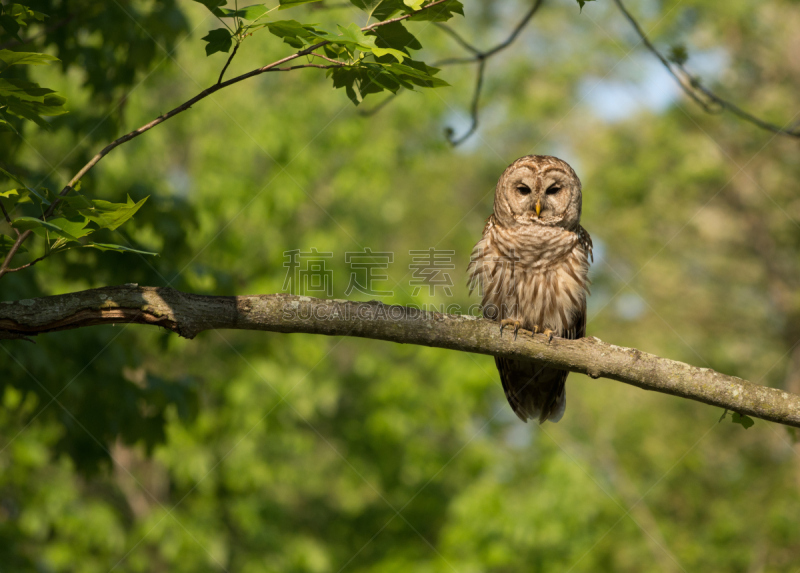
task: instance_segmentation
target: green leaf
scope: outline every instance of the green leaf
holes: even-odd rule
[[[16,131],[10,123],[2,119],[0,119],[0,132],[14,132]]]
[[[331,42],[331,43],[348,47],[352,54],[356,49],[366,53],[372,53],[377,57],[388,55],[392,55],[398,62],[402,62],[406,56],[403,52],[390,48],[383,48],[376,46],[376,36],[367,36],[355,23],[351,23],[346,27],[338,26],[340,33],[339,35],[329,32],[324,32],[320,37]]]
[[[732,422],[742,425],[746,429],[754,425],[754,420],[748,416],[734,412],[732,415]]]
[[[15,242],[14,238],[4,235],[0,235],[0,253],[4,254],[8,252],[11,248]],[[24,253],[28,251],[24,244],[23,244],[18,247],[17,253]]]
[[[247,20],[254,20],[261,17],[268,12],[268,8],[262,4],[248,6],[237,10],[232,10],[223,8],[219,9],[221,13],[219,17],[236,17]]]
[[[388,48],[384,48],[374,47],[371,51],[375,56],[380,57],[386,55],[390,55],[397,59],[400,64],[404,61],[406,54],[398,50]]]
[[[432,88],[445,87],[450,86],[447,82],[434,76],[440,71],[440,69],[429,66],[423,62],[411,60],[408,60],[402,64],[396,63],[383,64],[385,69],[391,73],[399,77],[420,87]]]
[[[4,14],[0,16],[0,26],[9,34],[21,42],[23,41],[18,34],[20,28],[20,24],[12,17]]]
[[[154,256],[158,256],[158,253],[139,250],[128,247],[123,246],[114,244],[98,243],[87,243],[84,247],[89,247],[98,249],[102,251],[131,252],[146,255]]]
[[[62,218],[55,218],[48,221],[43,221],[33,217],[19,217],[12,222],[12,226],[20,230],[32,230],[40,236],[46,237],[47,231],[52,232],[58,236],[70,241],[78,241],[79,237],[86,236],[95,230],[85,228],[89,221],[72,221]]]
[[[322,0],[279,0],[280,7],[279,10],[283,10],[304,4],[321,1]]]
[[[55,116],[67,113],[65,108],[66,98],[57,94],[53,90],[39,86],[39,84],[15,78],[0,78],[0,107],[5,107],[5,111],[12,115],[33,121],[45,128],[50,128],[49,124],[43,120],[41,116]]]
[[[115,230],[134,215],[146,201],[148,196],[138,202],[134,203],[132,199],[128,195],[127,203],[113,203],[101,200],[93,200],[93,209],[79,209],[80,214],[94,222],[101,228],[107,228],[111,230]]]
[[[227,3],[227,0],[193,0],[203,5],[214,15],[219,16],[220,14],[219,8]]]
[[[382,26],[369,31],[367,35],[375,37],[375,45],[381,48],[391,48],[409,54],[409,50],[420,50],[422,46],[415,36],[406,29],[401,22],[394,22],[394,23]]]
[[[217,52],[228,52],[232,45],[232,40],[231,33],[225,28],[211,30],[202,40],[207,42],[205,49],[207,56],[209,56]]]
[[[380,21],[384,21],[397,13],[403,11],[413,12],[413,10],[408,9],[401,0],[350,0],[351,3],[368,14],[369,17]]]
[[[307,45],[318,42],[322,33],[314,28],[314,24],[302,24],[294,20],[280,20],[273,22],[267,23],[266,26],[271,33],[283,39],[284,42],[297,49],[301,49]]]
[[[579,5],[581,13],[583,8],[586,2],[596,1],[594,0],[577,0],[577,1]]]
[[[421,21],[444,22],[450,20],[455,14],[464,15],[463,8],[463,4],[457,0],[448,0],[448,1],[430,8],[414,14],[409,20],[416,21]]]
[[[419,10],[422,6],[424,4],[425,0],[403,0],[403,3],[407,6],[414,10]]]
[[[13,195],[19,196],[19,190],[17,189],[12,189],[4,192],[0,192],[0,198],[9,198]]]
[[[40,87],[39,84],[19,79],[11,78],[0,78],[0,96],[13,96],[26,101],[41,101],[44,96],[55,93],[53,90]]]
[[[32,193],[40,197],[34,190],[29,187],[18,177],[9,172],[4,169],[0,168],[0,174],[4,175],[20,185],[27,191]],[[13,189],[4,193],[3,196],[6,196],[5,193],[12,193],[19,194],[17,189]]]
[[[61,61],[57,58],[46,54],[27,52],[15,52],[4,49],[0,51],[0,72],[13,65],[46,65],[56,61]]]

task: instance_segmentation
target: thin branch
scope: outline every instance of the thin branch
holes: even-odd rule
[[[9,225],[16,233],[18,235],[20,234],[18,229],[14,228],[12,225],[12,220],[9,215],[2,202],[1,200],[0,202],[0,210],[2,210],[2,212],[6,220]]]
[[[455,138],[452,128],[446,129],[446,136],[450,144],[454,146],[458,146],[471,136],[477,129],[479,121],[479,102],[483,84],[486,60],[481,58],[477,69],[476,84],[471,105],[471,124],[468,130],[464,134],[459,137]]]
[[[442,23],[436,23],[436,26],[449,35],[464,49],[476,55],[481,54],[480,50],[466,41],[461,35],[448,26]],[[474,58],[465,58],[465,61],[474,61]]]
[[[463,48],[474,55],[466,58],[450,58],[433,63],[434,67],[470,63],[477,63],[475,87],[471,103],[471,123],[467,132],[456,138],[451,127],[446,130],[447,139],[454,146],[458,146],[471,136],[477,129],[479,121],[479,104],[484,82],[486,60],[509,47],[517,38],[543,4],[543,0],[536,0],[532,6],[504,40],[489,50],[482,51],[468,42],[460,35],[448,26],[438,23],[438,27],[447,33]]]
[[[225,72],[236,54],[241,43],[236,43],[232,52],[221,71],[217,83],[218,86],[221,83]]]
[[[740,118],[770,132],[800,138],[800,129],[794,124],[783,127],[763,120],[745,111],[735,104],[721,97],[703,85],[698,78],[689,73],[682,64],[672,63],[653,45],[642,28],[620,0],[614,0],[616,5],[634,29],[641,40],[648,50],[655,55],[684,92],[707,113],[717,113],[726,110]]]
[[[96,325],[132,323],[160,326],[190,339],[207,330],[228,329],[348,336],[435,347],[529,361],[560,369],[587,374],[592,378],[604,377],[649,390],[682,397],[788,426],[800,427],[800,396],[731,376],[627,348],[611,345],[592,337],[575,340],[556,338],[549,342],[547,336],[521,333],[516,341],[513,336],[502,336],[496,322],[472,316],[453,315],[373,302],[364,303],[303,297],[284,294],[241,296],[207,296],[185,293],[169,288],[141,287],[131,284],[40,298],[9,302],[0,305],[0,340]]]
[[[347,65],[345,62],[342,62],[337,60],[315,52],[310,54],[312,56],[320,58],[338,65],[337,67],[341,67]]]
[[[37,258],[30,262],[15,268],[9,268],[6,272],[16,272],[27,268],[32,266],[48,257],[53,254],[52,252]]]
[[[454,30],[445,24],[435,23],[437,27],[446,33],[465,50],[473,54],[472,56],[457,58],[448,58],[434,62],[431,66],[438,67],[453,65],[479,63],[476,75],[476,88],[472,98],[471,126],[465,134],[455,139],[452,129],[448,128],[445,132],[448,140],[452,145],[457,146],[465,140],[477,129],[478,121],[478,104],[482,88],[485,71],[485,60],[493,56],[511,45],[543,4],[543,0],[536,0],[528,11],[513,29],[507,38],[497,45],[486,51],[482,51],[470,43]],[[357,112],[363,117],[369,117],[375,115],[390,103],[399,94],[395,93],[385,99],[379,104],[370,109],[361,110]]]
[[[66,196],[79,180],[110,152],[117,147],[139,136],[175,116],[189,109],[196,103],[224,88],[270,71],[287,71],[304,68],[315,67],[328,70],[329,66],[304,65],[285,68],[279,68],[282,64],[310,54],[331,42],[324,40],[274,62],[223,82],[212,85],[184,103],[135,130],[115,140],[109,144],[98,153],[80,170],[60,192],[58,196]],[[379,27],[402,21],[445,2],[449,0],[435,0],[414,12],[369,25],[360,29],[363,33]],[[11,261],[24,241],[32,234],[31,229],[19,234],[0,267],[0,278],[8,272]],[[43,215],[43,220],[52,215],[60,202],[60,198],[56,198]]]

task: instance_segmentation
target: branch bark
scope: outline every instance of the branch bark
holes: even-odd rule
[[[429,312],[403,306],[385,305],[377,301],[363,303],[340,300],[328,300],[282,294],[242,296],[208,296],[185,293],[169,288],[146,287],[130,284],[53,296],[0,303],[0,339],[19,339],[49,332],[106,324],[133,323],[160,326],[191,339],[206,330],[229,329],[349,336],[428,346],[537,362],[597,378],[604,377],[645,389],[682,397],[789,426],[800,427],[800,396],[636,350],[608,344],[592,337],[577,340],[555,339],[549,343],[544,335],[521,334],[516,341],[510,335],[501,336],[497,323],[477,317]]]

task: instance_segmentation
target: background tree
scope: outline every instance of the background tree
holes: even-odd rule
[[[508,411],[489,357],[358,340],[215,331],[190,342],[151,329],[117,326],[51,334],[31,344],[2,341],[0,559],[14,570],[388,570],[568,570],[715,569],[785,571],[798,561],[798,450],[784,429],[757,421],[746,433],[705,406],[578,376],[570,377],[570,412],[558,426],[524,427]],[[572,162],[586,186],[584,215],[597,243],[588,331],[591,335],[786,389],[800,390],[798,263],[797,141],[725,114],[708,115],[682,94],[613,3],[545,3],[509,47],[486,61],[444,66],[438,76],[453,87],[400,94],[373,116],[359,117],[387,95],[370,95],[358,109],[316,69],[266,75],[215,93],[185,113],[108,155],[78,191],[91,200],[147,202],[122,227],[96,231],[91,239],[160,254],[159,258],[85,249],[70,250],[2,278],[5,301],[128,282],[213,294],[279,292],[285,283],[284,251],[295,248],[331,251],[335,296],[343,297],[350,271],[344,252],[370,249],[396,253],[381,289],[393,291],[391,303],[471,303],[459,274],[488,212],[497,173],[526,152],[552,153]],[[68,114],[46,119],[51,131],[10,116],[11,130],[0,135],[0,166],[38,190],[59,190],[102,146],[217,83],[226,55],[205,56],[202,38],[219,25],[206,7],[191,2],[27,3],[50,18],[2,38],[3,49],[51,54],[63,63],[4,69],[2,77],[36,82],[66,97]],[[792,2],[696,2],[628,5],[656,47],[685,46],[689,57],[682,65],[718,92],[776,125],[791,127],[800,77],[796,31],[800,15]],[[449,26],[480,52],[506,41],[532,4],[469,2]],[[409,250],[433,247],[455,251],[453,298],[412,292]],[[229,79],[293,52],[267,31],[248,37],[225,73]],[[423,62],[475,56],[434,23],[408,24],[424,47]],[[356,7],[307,5],[286,13],[325,28],[367,21]],[[469,130],[477,67],[484,69],[477,130],[454,151],[443,133],[449,126],[456,141]],[[37,235],[18,260],[23,265],[42,255],[44,239]],[[35,197],[9,216],[38,216]]]

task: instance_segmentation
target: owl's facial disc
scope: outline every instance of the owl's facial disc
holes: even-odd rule
[[[581,207],[581,184],[577,176],[567,164],[556,158],[545,156],[527,156],[514,163],[505,171],[498,184],[495,200],[495,214],[507,225],[528,225],[557,226],[571,229],[579,224]]]

